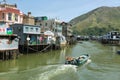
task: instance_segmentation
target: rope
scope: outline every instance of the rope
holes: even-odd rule
[[[28,48],[34,51],[38,52],[42,52],[46,50],[47,48],[51,46],[52,45],[49,45],[47,46],[42,50],[41,51],[33,49],[34,48],[28,47]]]

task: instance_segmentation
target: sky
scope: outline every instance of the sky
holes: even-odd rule
[[[120,6],[120,0],[6,0],[6,2],[10,4],[14,4],[16,3],[19,10],[23,12],[25,14],[27,14],[27,12],[31,12],[33,17],[34,15],[35,17],[40,16],[47,16],[49,18],[56,18],[66,22],[68,22],[72,19],[76,17],[84,14],[90,11],[99,7],[104,6],[115,7]],[[1,1],[3,0],[0,0]]]

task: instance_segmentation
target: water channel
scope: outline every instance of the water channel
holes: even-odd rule
[[[75,45],[64,48],[62,50],[54,51],[50,51],[46,53],[41,53],[25,55],[20,56],[19,58],[15,60],[1,61],[0,62],[0,80],[119,80],[120,78],[120,55],[116,54],[116,50],[120,50],[120,47],[118,46],[113,46],[103,45],[97,42],[89,41],[91,42],[86,42],[78,43]],[[85,64],[81,66],[76,68],[76,66],[70,65],[64,65],[66,55],[67,56],[71,56],[76,57],[81,55],[82,54],[90,54],[91,58],[91,63]]]

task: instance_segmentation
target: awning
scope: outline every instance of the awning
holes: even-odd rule
[[[54,36],[54,33],[50,31],[46,31],[45,33],[44,31],[44,35],[50,36]]]

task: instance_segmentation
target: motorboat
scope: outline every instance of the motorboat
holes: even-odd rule
[[[66,59],[65,64],[69,64],[79,66],[85,63],[89,60],[90,60],[90,56],[88,54],[84,54],[76,58],[72,57],[66,57]]]

